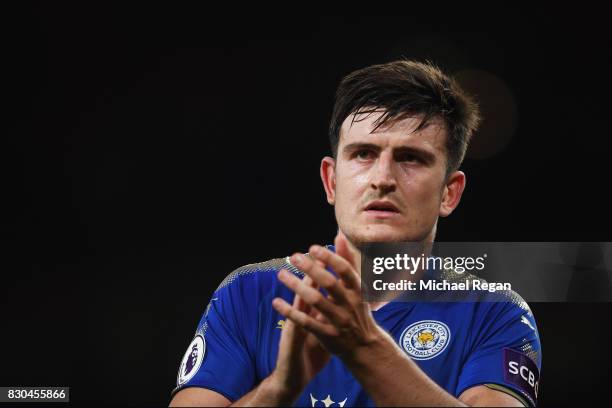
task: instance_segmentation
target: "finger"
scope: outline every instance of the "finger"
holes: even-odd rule
[[[360,279],[353,265],[339,254],[333,252],[326,248],[316,245],[315,245],[310,248],[310,253],[314,258],[323,262],[334,270],[339,276],[345,284],[346,288],[351,289],[360,288]]]
[[[310,314],[310,315],[316,319],[321,322],[328,323],[329,323],[329,320],[320,312],[316,309],[312,308]],[[313,258],[313,259],[319,267],[325,269],[325,265],[323,262]],[[319,286],[314,280],[312,283],[312,287],[316,289],[317,290],[319,290]],[[310,276],[306,275],[308,278],[312,279]]]
[[[310,305],[309,305],[305,302],[303,300],[300,296],[296,294],[294,298],[293,305],[295,307],[299,310],[303,311],[306,313],[310,313],[311,309]],[[304,276],[303,280],[306,285],[312,286],[313,284],[312,277],[311,279],[308,275]],[[288,273],[289,271],[285,269]]]
[[[340,283],[339,279],[322,267],[319,264],[324,261],[316,262],[315,260],[298,253],[291,256],[291,262],[303,271],[306,275],[311,277],[317,284],[326,289],[329,294],[340,304],[348,302],[345,288]],[[318,247],[314,245],[311,249]]]
[[[281,298],[275,298],[272,303],[275,310],[286,318],[291,320],[294,324],[311,332],[316,335],[327,336],[337,336],[339,332],[334,326],[320,322],[305,313],[294,308]]]
[[[303,281],[286,271],[281,270],[278,275],[279,280],[303,299],[306,303],[315,308],[328,318],[331,322],[337,322],[338,324],[345,325],[349,319],[348,312],[328,299],[319,291],[303,283]]]
[[[336,253],[345,259],[357,270],[357,262],[359,262],[358,256],[350,246],[348,240],[342,231],[338,230],[338,233],[335,238],[334,243]]]

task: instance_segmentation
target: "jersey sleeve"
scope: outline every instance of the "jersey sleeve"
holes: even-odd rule
[[[503,302],[478,305],[483,308],[487,307],[487,311],[478,316],[479,323],[474,326],[473,340],[471,350],[463,366],[459,379],[455,395],[459,396],[464,391],[476,385],[485,385],[514,396],[525,405],[536,406],[542,357],[539,337],[534,317],[525,302]]]
[[[180,365],[177,377],[177,387],[173,390],[172,395],[182,389],[189,387],[201,387],[220,393],[231,401],[237,400],[256,386],[256,374],[255,359],[253,353],[255,337],[255,319],[251,312],[257,307],[248,303],[258,301],[249,295],[249,289],[244,287],[246,283],[239,278],[226,279],[214,293],[202,317],[193,340],[187,349]]]

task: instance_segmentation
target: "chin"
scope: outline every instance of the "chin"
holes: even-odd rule
[[[397,231],[399,229],[381,225],[355,228],[350,235],[349,238],[354,244],[360,244],[376,242],[400,242],[421,241],[412,234],[407,234],[406,231]]]

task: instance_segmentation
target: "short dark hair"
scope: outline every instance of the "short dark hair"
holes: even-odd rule
[[[375,111],[384,111],[375,124],[375,129],[391,121],[402,119],[409,115],[424,115],[416,130],[420,130],[427,126],[432,119],[438,117],[443,120],[447,133],[446,147],[448,156],[447,165],[447,175],[458,168],[462,162],[470,139],[480,121],[479,108],[475,101],[463,91],[455,80],[445,74],[431,62],[418,62],[405,59],[384,64],[370,66],[353,72],[343,78],[336,92],[336,98],[329,129],[329,136],[333,155],[336,157],[340,136],[340,131],[343,121],[350,115],[358,113],[371,113]]]

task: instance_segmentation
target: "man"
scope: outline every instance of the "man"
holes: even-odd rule
[[[238,268],[224,280],[214,294],[180,366],[171,406],[242,405],[358,406],[367,405],[518,406],[535,404],[541,359],[538,334],[532,314],[524,302],[514,295],[505,302],[462,302],[448,303],[362,302],[360,286],[360,244],[372,242],[434,242],[438,217],[447,216],[458,206],[467,179],[459,169],[470,137],[479,122],[477,106],[454,82],[433,65],[404,60],[358,70],[343,79],[338,89],[330,129],[333,157],[323,158],[320,173],[329,204],[334,205],[339,231],[334,247],[311,246],[307,257],[302,254]]]

